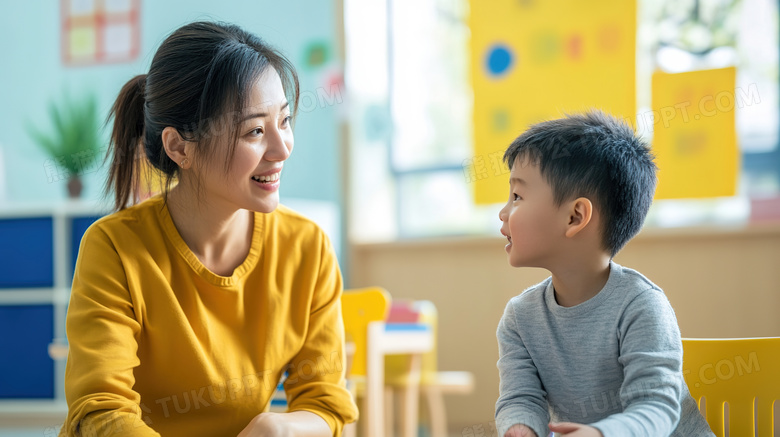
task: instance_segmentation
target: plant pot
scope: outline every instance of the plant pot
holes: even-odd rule
[[[79,198],[83,187],[83,184],[78,176],[71,176],[68,181],[67,186],[69,198]]]

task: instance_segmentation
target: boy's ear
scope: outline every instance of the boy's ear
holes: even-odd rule
[[[578,234],[581,231],[588,225],[592,218],[593,208],[592,202],[588,199],[583,197],[580,197],[571,202],[569,208],[569,213],[568,221],[565,233],[566,237],[571,238]]]

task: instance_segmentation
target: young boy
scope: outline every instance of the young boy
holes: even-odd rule
[[[516,139],[503,156],[510,169],[510,199],[500,214],[509,262],[513,267],[538,267],[548,269],[553,276],[510,300],[498,326],[500,394],[495,407],[499,437],[545,437],[552,431],[568,437],[659,437],[663,436],[686,437],[713,436],[684,383],[682,371],[682,343],[675,315],[662,290],[638,272],[614,263],[611,259],[640,229],[653,198],[656,182],[656,167],[649,149],[626,124],[601,112],[595,111],[536,124]]]

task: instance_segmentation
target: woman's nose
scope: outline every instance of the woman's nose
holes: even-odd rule
[[[292,146],[288,146],[285,136],[277,130],[273,129],[269,131],[269,135],[268,146],[265,153],[265,159],[272,161],[283,161],[290,157]]]

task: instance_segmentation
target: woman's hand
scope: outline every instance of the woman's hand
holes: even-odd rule
[[[333,434],[329,426],[325,420],[317,414],[307,411],[296,411],[287,413],[278,413],[270,412],[262,413],[254,417],[247,426],[241,432],[237,437],[331,437]]]
[[[515,424],[505,433],[504,437],[538,437],[534,431],[530,428],[525,425],[519,424]]]
[[[550,430],[563,436],[568,437],[603,437],[602,433],[597,429],[588,425],[564,422],[562,423],[550,423],[549,426]]]

